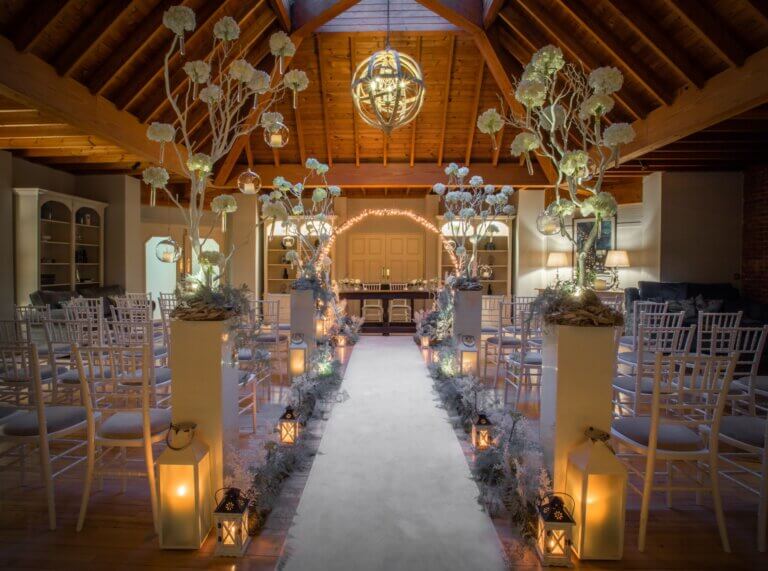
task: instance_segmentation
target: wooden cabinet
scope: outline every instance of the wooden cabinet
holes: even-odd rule
[[[14,261],[16,298],[16,304],[29,304],[29,294],[39,289],[55,291],[74,291],[83,286],[103,285],[104,213],[108,204],[96,201],[37,188],[15,188],[14,193],[15,255]]]

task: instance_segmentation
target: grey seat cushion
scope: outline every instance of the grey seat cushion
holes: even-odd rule
[[[275,342],[277,341],[282,342],[287,340],[287,335],[280,333],[276,334],[272,332],[268,333],[263,333],[256,336],[255,340],[259,342]]]
[[[629,346],[634,346],[635,340],[635,336],[629,335],[627,336],[621,336],[619,341],[620,345]]]
[[[281,323],[278,325],[278,329],[281,331],[290,331],[291,327],[290,323]]]
[[[768,376],[760,375],[754,377],[754,386],[756,390],[761,391],[768,392]],[[741,391],[747,392],[750,388],[750,377],[742,377],[733,381],[732,386],[737,388]]]
[[[614,377],[613,386],[616,389],[634,393],[636,390],[636,376],[618,375]],[[640,384],[640,390],[641,394],[651,395],[653,392],[654,379],[650,377],[642,377]],[[662,392],[668,392],[662,388]]]
[[[54,433],[77,425],[86,421],[86,411],[84,407],[76,406],[45,406],[45,412],[47,433]],[[14,436],[37,436],[40,432],[37,411],[23,411],[9,419],[2,427],[3,434]]]
[[[1,405],[0,408],[0,424],[5,422],[14,414],[20,410],[17,407]]]
[[[58,375],[58,381],[67,384],[75,384],[79,383],[79,372],[75,369],[70,369],[63,373]],[[111,371],[109,367],[104,368],[103,374],[100,370],[100,367],[94,367],[94,378],[111,378]],[[86,367],[86,375],[90,374]]]
[[[624,362],[632,364],[638,364],[638,353],[634,351],[631,352],[620,352],[618,355],[618,359],[620,362]],[[643,352],[643,364],[651,364],[655,362],[655,354],[650,352]]]
[[[521,340],[518,338],[504,336],[501,340],[501,346],[518,346],[521,344]],[[499,340],[498,336],[494,335],[487,339],[487,343],[493,345],[499,345]]]
[[[119,412],[109,417],[98,429],[97,433],[100,438],[109,439],[135,439],[142,438],[143,434],[143,422],[142,413],[138,412]],[[157,434],[169,428],[171,417],[171,411],[168,409],[150,409],[150,430],[152,435]]]
[[[761,418],[741,415],[743,416],[726,416],[722,417],[720,428],[720,433],[725,436],[750,445],[761,448],[765,448],[765,440],[766,420]]]
[[[51,379],[53,371],[51,367],[47,365],[40,367],[40,374],[41,380],[45,381]],[[57,376],[66,372],[67,368],[63,366],[57,366],[56,370]],[[6,377],[0,373],[0,376],[3,380],[12,382],[17,380],[14,376],[10,376]],[[18,372],[18,377],[24,379],[28,374],[25,369],[20,369]]]
[[[658,450],[679,451],[694,451],[703,450],[702,440],[697,432],[684,425],[660,422],[657,443]],[[613,421],[612,431],[620,434],[632,441],[647,447],[649,441],[651,422],[651,417],[625,417]]]
[[[542,357],[541,353],[526,353],[524,359],[524,363],[522,364],[529,365],[533,365],[533,366],[542,364]],[[512,354],[507,358],[507,362],[513,362],[520,363],[521,361],[522,355],[520,352],[516,352]]]
[[[154,367],[155,377],[155,384],[158,385],[166,383],[171,380],[171,369],[167,367]],[[121,384],[130,386],[134,385],[138,385],[144,380],[140,377],[141,373],[140,370],[135,376],[135,378],[125,378],[120,380]]]
[[[163,344],[155,344],[154,347],[153,353],[155,357],[159,357],[163,356],[167,354],[167,350]]]
[[[493,326],[482,326],[481,329],[481,333],[485,334],[492,333],[496,333],[498,330],[498,328]]]

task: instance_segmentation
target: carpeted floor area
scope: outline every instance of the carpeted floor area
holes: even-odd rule
[[[335,406],[313,465],[278,568],[290,571],[396,570],[401,571],[459,570],[492,571],[505,569],[499,540],[491,521],[476,502],[477,489],[446,412],[439,408],[421,354],[409,336],[363,337],[354,350],[343,385],[350,398]]]

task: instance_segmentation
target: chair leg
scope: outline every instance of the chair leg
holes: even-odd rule
[[[655,454],[651,453],[647,457],[645,473],[643,477],[643,492],[641,506],[639,533],[638,542],[638,550],[642,552],[645,550],[646,536],[651,495],[653,486],[653,481],[655,466]]]
[[[670,459],[666,461],[667,480],[667,484],[668,488],[671,487],[673,478],[673,463]],[[666,504],[667,508],[672,508],[672,492],[669,488],[666,492]]]
[[[717,460],[718,460],[716,452],[710,455],[710,482],[712,491],[713,503],[723,550],[727,553],[731,552],[723,511],[719,483],[719,476]]]
[[[77,532],[81,531],[83,527],[87,511],[93,479],[95,460],[95,446],[93,440],[89,438],[87,449],[87,464],[86,473],[80,510],[77,525]]]
[[[153,517],[153,521],[155,532],[159,534],[159,522],[158,517],[159,513],[154,461],[151,442],[145,440],[144,445],[145,460],[150,491],[151,503]]]
[[[489,344],[490,343],[486,342],[484,353],[483,364],[483,379],[485,380],[487,377],[487,369],[489,353]]]
[[[256,434],[257,426],[257,383],[255,378],[252,382],[252,413],[251,417],[252,421],[252,433]]]
[[[50,460],[49,443],[46,435],[42,435],[39,450],[42,474],[46,490],[46,495],[48,507],[49,525],[50,530],[56,530],[56,516],[53,479]]]

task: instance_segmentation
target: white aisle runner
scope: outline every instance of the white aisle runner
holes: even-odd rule
[[[501,546],[492,523],[476,501],[478,491],[445,410],[440,409],[420,353],[411,337],[362,337],[351,357],[343,385],[350,398],[334,407],[313,465],[278,568],[288,571],[425,571],[438,570],[495,571],[504,569]]]

